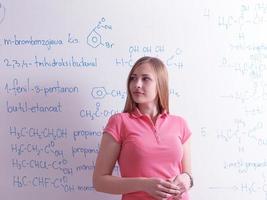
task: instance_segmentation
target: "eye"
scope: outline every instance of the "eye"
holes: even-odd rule
[[[144,80],[142,81],[147,81],[151,80],[151,78],[147,76],[142,78]]]
[[[137,77],[135,76],[130,76],[129,80],[132,81],[137,79]]]

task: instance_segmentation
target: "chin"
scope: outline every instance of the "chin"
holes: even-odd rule
[[[142,104],[147,102],[139,99],[134,99],[134,102],[137,104]]]
[[[141,104],[145,102],[139,100],[135,100],[133,101],[137,104]]]

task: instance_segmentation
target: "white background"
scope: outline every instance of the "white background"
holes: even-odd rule
[[[98,149],[102,130],[110,115],[124,109],[126,77],[134,61],[144,55],[156,56],[162,59],[168,67],[170,78],[170,99],[171,113],[185,117],[192,131],[192,162],[195,185],[190,192],[192,200],[220,199],[267,200],[267,129],[266,125],[267,91],[266,61],[267,57],[267,4],[263,1],[196,1],[192,0],[184,1],[169,0],[165,1],[100,1],[62,1],[15,1],[0,0],[0,160],[0,198],[8,200],[18,199],[61,199],[102,200],[119,199],[121,197],[101,194],[93,190],[91,178]],[[40,112],[43,107],[56,107],[61,112]],[[81,62],[82,59],[94,65],[77,67],[72,61]],[[57,129],[63,131],[62,138],[55,134]],[[54,59],[57,66],[47,66],[53,64]],[[62,67],[62,61],[67,63]]]

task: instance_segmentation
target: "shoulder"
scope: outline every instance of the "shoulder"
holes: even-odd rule
[[[110,118],[124,118],[129,117],[129,113],[119,112],[120,113],[116,113],[110,116]]]
[[[185,141],[190,137],[191,133],[191,131],[187,124],[186,120],[183,117],[175,115],[169,115],[170,120],[172,125],[178,129],[176,130],[181,130],[179,131],[180,133],[180,137],[183,145]]]
[[[168,117],[169,120],[180,123],[186,123],[186,120],[182,117],[178,115],[169,114]]]
[[[125,113],[121,112],[120,113],[112,114],[114,115],[110,116],[109,121],[115,121],[120,122],[118,121],[123,121],[128,118],[129,118],[129,113]]]
[[[179,126],[181,128],[188,128],[188,124],[186,120],[181,116],[177,115],[173,115],[169,114],[168,117],[169,124],[170,122],[171,124]]]

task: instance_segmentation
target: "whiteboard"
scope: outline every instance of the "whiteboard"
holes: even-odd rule
[[[191,200],[222,199],[262,200],[267,199],[267,64],[267,3],[263,1],[236,0],[214,1],[209,0],[197,1],[191,0],[185,1],[165,0],[130,1],[126,0],[105,1],[59,0],[55,1],[25,0],[0,0],[0,86],[1,90],[0,113],[0,160],[0,198],[8,200],[19,199],[23,200],[40,199],[118,200],[121,196],[98,193],[93,189],[91,180],[103,128],[111,115],[122,110],[126,96],[126,78],[135,60],[145,55],[160,57],[166,64],[170,77],[170,107],[171,113],[185,117],[192,131],[192,162],[195,185],[190,192]],[[117,165],[113,174],[119,175]]]

